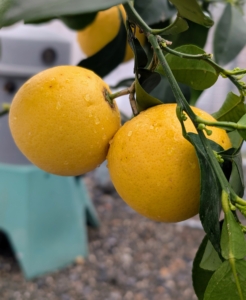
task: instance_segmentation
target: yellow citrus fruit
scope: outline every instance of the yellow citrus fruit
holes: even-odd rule
[[[47,172],[59,175],[72,176],[83,174],[95,168],[105,160],[107,153],[110,141],[120,126],[120,113],[114,101],[111,105],[105,98],[105,94],[110,92],[108,85],[92,71],[76,66],[58,66],[46,70],[39,73],[28,80],[19,90],[15,96],[11,105],[9,116],[9,124],[12,135],[16,144],[23,153],[31,162]]]
[[[115,6],[103,11],[98,12],[93,22],[83,29],[77,32],[77,40],[80,47],[84,54],[89,57],[93,55],[99,51],[115,38],[119,31],[121,23],[121,14],[125,22],[126,18],[126,14],[124,9],[122,5],[119,6]],[[133,58],[134,55],[132,50],[127,41],[126,42],[126,49],[124,58],[123,63]],[[143,45],[146,37],[137,30],[136,32],[136,36]]]
[[[124,201],[135,210],[139,213],[153,220],[167,222],[178,222],[189,218],[197,214],[199,210],[200,184],[200,173],[198,161],[194,147],[182,136],[181,126],[176,116],[176,104],[163,104],[148,109],[124,124],[115,135],[111,143],[107,157],[110,176],[117,191]],[[231,148],[230,140],[225,130],[217,128],[210,128],[213,132],[209,138],[219,144],[225,149]],[[192,108],[197,115],[208,120],[215,120],[212,116],[205,112],[197,108]],[[185,125],[188,132],[196,132],[191,120],[187,118]]]

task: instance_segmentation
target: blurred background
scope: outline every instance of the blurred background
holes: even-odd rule
[[[75,180],[83,181],[83,205],[77,207],[86,218],[77,222],[83,222],[83,228],[75,233],[83,235],[81,242],[86,249],[76,255],[76,251],[69,257],[46,272],[28,273],[31,268],[28,264],[34,264],[31,259],[27,261],[27,267],[21,256],[21,252],[14,247],[9,236],[2,231],[0,237],[0,300],[49,300],[163,300],[189,300],[196,299],[191,282],[193,258],[204,236],[198,217],[176,224],[162,224],[147,219],[137,214],[122,201],[116,192],[109,178],[105,163],[101,167],[83,177]],[[29,41],[20,46],[24,48],[27,43],[33,44],[28,52],[22,51],[22,65],[12,63],[14,59],[5,57],[3,51],[0,63],[1,103],[10,101],[18,88],[29,75],[38,71],[48,65],[38,65],[30,59],[37,43],[59,44],[58,51],[63,54],[60,64],[69,64],[76,65],[84,56],[76,41],[76,33],[59,21],[57,20],[41,25],[27,25],[17,24],[13,26],[1,29],[0,36],[3,42],[11,36],[16,40],[15,46],[10,46],[13,54],[18,48],[23,31]],[[0,118],[0,168],[5,164],[22,165],[28,166],[29,162],[15,149],[7,128],[7,116]],[[228,80],[220,78],[215,86],[204,92],[197,103],[197,106],[211,113],[218,110],[226,95],[233,88]],[[133,60],[122,64],[103,79],[112,87],[122,79],[133,77]],[[42,248],[33,250],[40,264],[44,264],[45,257],[42,253],[51,251],[55,254],[51,240]],[[116,98],[120,109],[127,116],[131,117],[131,109],[128,102],[128,96]],[[245,48],[234,62],[230,63],[226,68],[246,67],[246,52]],[[0,217],[5,218],[3,214],[5,206],[2,188],[0,202],[2,209]],[[72,240],[64,239],[64,248],[73,248]],[[207,52],[212,52],[210,36],[206,45]],[[217,19],[221,12],[219,4],[213,14]],[[73,199],[75,186],[69,189],[68,195]],[[53,221],[60,227],[63,221],[55,217]],[[15,208],[16,217],[22,212]],[[48,60],[53,53],[47,52]],[[10,177],[13,189],[15,189],[14,183]],[[46,49],[54,48],[48,45]],[[19,198],[17,193],[14,197]]]

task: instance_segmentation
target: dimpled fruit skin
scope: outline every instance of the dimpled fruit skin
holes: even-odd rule
[[[109,87],[103,80],[90,70],[75,66],[58,66],[46,70],[39,73],[28,80],[20,89],[15,96],[12,103],[9,116],[9,124],[12,135],[18,147],[31,162],[47,172],[59,175],[70,176],[80,175],[94,169],[105,160],[107,153],[110,141],[120,126],[120,115],[116,103],[111,107],[104,97],[105,91],[109,91]]]
[[[98,12],[94,21],[85,28],[77,32],[77,40],[82,50],[87,56],[91,56],[98,52],[101,49],[108,43],[114,39],[118,32],[120,27],[120,16],[118,7],[115,6],[103,11]]]
[[[99,11],[94,21],[85,28],[77,32],[77,40],[80,47],[84,54],[89,57],[93,55],[99,51],[115,38],[119,31],[120,27],[121,20],[120,13],[121,12],[124,21],[126,21],[126,14],[122,4],[103,11]],[[133,52],[130,46],[126,40],[126,46],[125,55],[123,61],[124,62],[131,60],[134,56]],[[145,40],[145,35],[136,30],[136,36],[139,40],[142,45],[144,44]]]
[[[114,137],[111,143],[107,158],[110,175],[113,183],[118,193],[126,203],[139,213],[153,220],[165,222],[178,222],[189,218],[197,214],[199,210],[200,178],[199,166],[194,147],[182,136],[181,130],[181,126],[176,116],[176,104],[163,104],[151,108],[141,113],[137,116],[123,125]],[[228,136],[224,130],[217,128],[212,128],[213,133],[209,138],[215,141],[225,149],[231,148],[231,144]],[[205,119],[214,121],[213,117],[197,108],[192,108],[195,113]],[[188,132],[195,132],[195,129],[189,118],[187,119],[185,125]]]

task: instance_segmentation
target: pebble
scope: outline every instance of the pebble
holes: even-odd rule
[[[122,201],[107,178],[99,182],[95,179],[98,174],[91,173],[84,177],[90,195],[100,218],[101,226],[96,229],[88,227],[89,253],[87,258],[77,257],[73,265],[29,281],[25,279],[14,257],[0,252],[0,300],[27,300],[31,299],[40,300],[193,300],[197,299],[192,288],[191,275],[192,261],[204,234],[198,224],[198,217],[182,224],[170,224],[158,223],[147,219],[136,213]],[[106,174],[106,167],[102,165],[97,171]]]

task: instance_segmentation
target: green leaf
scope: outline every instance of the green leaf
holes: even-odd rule
[[[230,184],[233,189],[235,192],[239,197],[243,197],[244,193],[245,186],[244,185],[244,178],[242,162],[242,157],[240,151],[238,154],[231,159],[232,163],[232,170],[230,178]]]
[[[186,31],[176,35],[172,36],[172,43],[171,48],[176,48],[183,45],[192,44],[204,49],[206,42],[209,29],[203,26],[188,20],[186,20],[186,24],[187,23],[189,28]],[[166,36],[166,40],[170,37]]]
[[[81,30],[93,22],[97,14],[97,12],[91,12],[93,13],[81,14],[67,15],[59,17],[59,19],[63,21],[68,28],[75,30]]]
[[[200,267],[206,270],[212,271],[216,271],[220,266],[222,263],[222,262],[218,254],[215,250],[210,241],[208,240],[200,265]]]
[[[6,12],[11,6],[12,4],[12,0],[1,0],[0,5],[0,20],[1,20]],[[2,27],[1,25],[1,21],[0,24],[0,28]]]
[[[41,0],[37,1],[31,0],[12,0],[12,4],[10,8],[6,11],[2,19],[1,18],[0,26],[8,26],[13,24],[19,21],[23,20],[28,22],[29,20],[33,21],[43,19],[53,18],[59,16],[78,14],[95,12],[123,3],[128,2],[123,0],[93,0],[89,1],[85,0]]]
[[[192,279],[194,290],[199,300],[202,300],[209,281],[214,273],[213,271],[209,271],[202,268],[200,266],[201,261],[204,255],[205,251],[208,242],[208,238],[209,237],[205,236],[197,252],[193,263],[192,274]]]
[[[197,90],[191,89],[191,95],[189,103],[190,101],[190,105],[195,106],[196,103],[201,95],[203,91],[199,91]]]
[[[228,133],[233,148],[237,149],[241,148],[243,141],[242,137],[240,135],[237,130],[235,130]]]
[[[172,6],[170,5],[169,1],[165,0],[135,0],[134,2],[134,6],[137,11],[143,19],[148,25],[151,25],[159,22],[160,21],[166,20],[172,18],[172,16],[176,13],[176,9]]]
[[[246,126],[246,114],[244,114],[242,118],[241,116],[241,119],[236,123],[239,125]],[[246,129],[238,129],[238,132],[245,141],[246,139]]]
[[[206,27],[210,27],[214,24],[213,20],[209,17],[207,13],[203,12],[201,8],[196,0],[185,0],[187,1],[179,0],[170,0],[170,2],[174,4],[176,7],[179,13],[179,15],[187,19],[204,26]]]
[[[246,25],[243,19],[243,15],[237,7],[232,5],[228,3],[225,8],[223,13],[216,27],[213,44],[214,50],[214,54],[216,62],[220,64],[224,65],[228,63],[236,57],[246,44]]]
[[[221,107],[217,112],[213,113],[213,117],[217,120],[219,121],[238,122],[241,118],[246,112],[245,105],[244,107],[243,99],[239,96],[233,93],[234,92],[229,92],[226,97],[225,101]]]
[[[138,110],[141,111],[153,106],[160,104],[162,104],[162,102],[154,96],[151,95],[151,92],[160,84],[161,80],[161,76],[157,73],[146,70],[139,70],[139,71],[141,75],[139,80],[137,77],[136,75],[135,89],[136,91],[136,101],[138,105]]]
[[[217,80],[219,75],[216,71],[210,64],[203,60],[182,58],[172,54],[167,54],[166,59],[171,69],[176,80],[179,82],[186,84],[196,90],[203,90],[208,88],[212,86]],[[179,47],[174,50],[178,52],[195,55],[205,53],[205,51],[194,45],[185,45]],[[157,67],[157,71],[165,75],[165,74],[160,64]]]
[[[237,273],[238,283],[242,292],[242,296],[240,298],[234,275],[229,261],[225,261],[217,271],[213,275],[209,283],[205,293],[204,300],[241,300],[246,299],[246,263],[243,259],[238,261],[234,261],[235,268]]]
[[[220,228],[219,221],[220,211],[221,189],[216,175],[211,164],[207,153],[198,135],[193,133],[188,133],[191,142],[195,148],[197,156],[199,161],[201,177],[200,207],[200,216],[201,222],[206,233],[213,246],[218,253],[220,253]]]
[[[246,255],[246,243],[245,239],[244,234],[241,229],[240,224],[236,221],[234,216],[231,211],[230,211],[225,214],[225,217],[222,228],[221,241],[221,253],[224,258],[227,259],[233,258],[238,259],[243,259]]]
[[[163,29],[163,30],[160,34],[161,36],[166,35],[176,35],[187,30],[189,27],[187,22],[184,18],[177,16],[177,17],[174,22],[167,27]]]
[[[138,69],[136,80],[136,100],[138,104],[139,111],[141,111],[158,104],[167,103],[176,103],[176,98],[175,98],[169,82],[167,78],[163,76],[156,72],[152,72],[148,70],[144,69]],[[190,88],[183,84],[179,84],[180,89],[189,102],[190,96]]]

